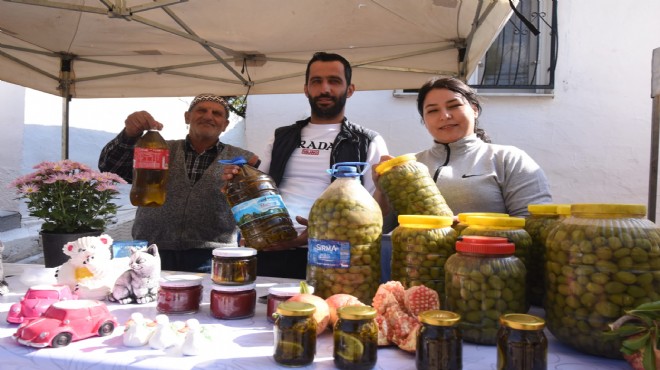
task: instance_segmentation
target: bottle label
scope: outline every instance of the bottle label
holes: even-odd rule
[[[322,239],[308,238],[308,264],[316,266],[332,268],[350,268],[350,242],[346,241],[342,241]]]
[[[288,214],[286,207],[280,195],[278,194],[273,194],[252,199],[236,205],[231,209],[237,224],[240,227],[255,220],[277,214]]]
[[[135,147],[134,151],[133,168],[138,169],[168,170],[169,165],[169,149],[141,148]]]

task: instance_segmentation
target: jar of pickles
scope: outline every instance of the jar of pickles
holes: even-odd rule
[[[196,313],[199,309],[202,298],[202,277],[194,275],[167,275],[160,278],[156,309],[157,307],[158,312],[166,314],[185,314]]]
[[[572,204],[571,216],[564,219],[551,230],[547,239],[546,273],[547,285],[545,308],[548,329],[562,342],[584,352],[605,357],[621,357],[621,340],[615,336],[603,335],[610,323],[641,304],[660,300],[660,229],[645,217],[646,209],[645,205],[613,204]]]
[[[398,215],[421,215],[454,216],[429,173],[428,167],[417,161],[414,154],[406,154],[381,163],[374,169],[380,175],[377,181]]]
[[[445,266],[446,286],[446,309],[460,315],[462,319],[459,323],[465,341],[476,343],[494,345],[496,341],[499,317],[504,314],[526,312],[526,302],[525,281],[526,271],[523,263],[514,255],[515,245],[503,237],[462,236],[456,243],[456,254],[449,257]]]
[[[547,355],[548,343],[543,330],[545,326],[545,321],[538,317],[532,315],[512,313],[504,315],[500,318],[500,328],[498,332],[497,347],[497,366],[498,370],[547,370]]]
[[[548,204],[529,204],[528,209],[530,214],[525,223],[525,228],[532,240],[530,247],[527,266],[528,272],[528,297],[531,304],[537,306],[542,306],[545,295],[545,266],[546,240],[549,232],[552,227],[562,220],[567,210],[570,214],[570,205]]]
[[[294,367],[307,365],[312,363],[314,359],[316,350],[316,336],[317,324],[313,317],[316,308],[313,304],[302,302],[284,302],[279,305],[276,311],[276,317],[274,327],[274,360],[281,365]]]
[[[309,213],[307,283],[315,287],[315,294],[325,299],[334,294],[340,293],[351,294],[363,302],[371,302],[380,283],[380,254],[383,220],[381,210],[377,202],[361,184],[359,178],[368,167],[368,163],[358,162],[339,162],[329,171],[337,179],[316,199]],[[362,173],[358,171],[357,166],[364,166]]]
[[[467,220],[468,216],[479,216],[502,217],[509,217],[509,215],[505,213],[478,212],[465,212],[457,214],[457,223],[452,226],[460,235],[464,229],[468,227]]]
[[[302,293],[300,283],[283,283],[269,287],[267,299],[267,311],[266,316],[268,321],[272,322],[276,321],[273,316],[279,304],[284,302],[295,295]],[[307,286],[308,294],[314,294],[314,286]]]
[[[252,248],[240,247],[227,247],[223,248],[216,248],[213,250],[212,267],[212,281],[217,284],[228,285],[240,285],[252,283],[256,280],[257,272],[257,250]]]
[[[210,297],[210,308],[212,316],[219,319],[240,319],[253,316],[255,312],[256,296],[255,283],[241,285],[223,285],[213,284]]]
[[[419,321],[423,324],[417,334],[416,355],[416,370],[457,370],[462,369],[462,336],[461,331],[457,324],[460,320],[460,315],[453,312],[440,310],[431,310],[420,313]]]
[[[508,238],[515,246],[515,256],[522,261],[526,268],[527,273],[526,280],[527,289],[529,289],[530,281],[529,251],[532,244],[532,240],[530,235],[525,229],[525,219],[518,217],[479,216],[469,216],[465,219],[469,226],[460,234],[463,236],[473,235],[503,237]],[[522,312],[527,312],[530,306],[529,301],[527,301],[526,308]],[[529,291],[525,294],[529,295]]]
[[[453,221],[452,217],[440,216],[414,215],[398,215],[399,226],[394,229],[391,235],[392,243],[391,279],[400,281],[405,288],[418,285],[424,285],[439,292],[440,302],[444,302],[444,289],[445,279],[444,266],[449,256],[455,253],[455,244],[458,234],[451,226]]]
[[[334,346],[333,351],[334,363],[337,368],[347,370],[368,370],[373,368],[377,361],[378,333],[378,327],[375,321],[376,313],[376,309],[370,306],[348,306],[337,309],[338,319],[333,328],[333,336]]]

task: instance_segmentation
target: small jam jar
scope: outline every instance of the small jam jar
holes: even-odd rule
[[[279,305],[276,311],[276,318],[274,328],[274,360],[281,365],[293,367],[304,366],[312,363],[314,359],[316,351],[316,337],[317,324],[313,317],[316,307],[312,304],[304,302],[284,302]]]
[[[241,285],[223,285],[213,284],[210,296],[210,308],[212,316],[219,319],[240,319],[253,316],[255,312],[256,296],[255,283]]]
[[[202,277],[194,275],[167,275],[160,279],[160,286],[157,299],[157,308],[158,312],[166,314],[181,314],[196,313],[199,309],[203,291],[202,282]]]
[[[217,248],[213,250],[212,269],[212,280],[215,284],[230,285],[242,285],[255,282],[257,275],[257,253],[256,249],[244,247],[226,247],[224,248]]]
[[[548,343],[543,331],[546,322],[541,318],[526,314],[513,313],[501,316],[497,342],[497,368],[504,370],[547,370],[547,355]]]
[[[376,365],[377,359],[378,335],[378,328],[375,318],[377,313],[375,308],[368,306],[345,306],[337,309],[338,319],[333,328],[333,357],[335,366],[340,369],[347,370],[370,370]]]
[[[451,370],[462,369],[462,339],[461,330],[457,324],[460,320],[460,315],[453,312],[440,310],[431,310],[420,313],[419,320],[423,325],[417,333],[416,356],[416,370]]]
[[[267,310],[266,314],[267,316],[267,320],[272,323],[275,322],[273,315],[276,311],[277,307],[280,303],[284,302],[295,295],[300,293],[300,284],[296,283],[285,283],[283,284],[278,284],[273,286],[268,289]],[[314,294],[314,287],[308,285],[308,290],[309,294]]]

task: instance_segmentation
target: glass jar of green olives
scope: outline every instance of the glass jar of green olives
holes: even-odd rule
[[[397,214],[402,215],[423,215],[454,216],[429,173],[428,169],[424,164],[417,162],[414,154],[406,154],[381,163],[374,169],[379,175],[378,182],[383,191]]]
[[[315,306],[309,303],[288,301],[280,304],[276,310],[274,328],[274,358],[277,363],[287,366],[304,366],[313,362],[316,350],[316,332],[317,326],[316,322],[312,316],[316,310]]]
[[[460,235],[464,229],[468,227],[467,218],[471,216],[479,216],[502,217],[507,217],[510,215],[502,213],[478,212],[465,212],[457,214],[457,223],[452,226]]]
[[[538,317],[532,315],[512,313],[504,315],[500,318],[500,328],[498,332],[497,347],[497,366],[498,370],[547,370],[547,355],[548,343],[543,330],[545,326],[545,321]]]
[[[419,316],[419,321],[423,324],[417,334],[416,355],[416,370],[458,370],[462,369],[462,337],[460,328],[456,325],[460,320],[460,315],[453,312],[440,310],[432,310],[423,312]]]
[[[615,336],[607,336],[603,334],[609,323],[624,315],[626,311],[645,303],[660,300],[660,229],[645,217],[646,209],[644,205],[610,204],[572,204],[571,216],[564,219],[551,230],[547,239],[546,271],[547,285],[545,305],[547,326],[557,339],[583,352],[606,357],[621,357],[621,341]]]
[[[563,219],[564,215],[560,213],[560,209],[567,210],[570,214],[570,205],[548,204],[529,204],[528,209],[530,214],[525,223],[525,229],[533,240],[530,246],[528,262],[526,266],[528,271],[528,299],[531,304],[537,306],[542,306],[545,293],[545,286],[544,282],[545,270],[546,239],[550,229]]]
[[[334,165],[330,171],[336,179],[319,197],[312,206],[309,214],[307,283],[315,288],[315,294],[325,299],[332,295],[339,293],[351,294],[363,302],[371,303],[380,282],[380,253],[383,219],[379,205],[364,187],[360,184],[357,166],[364,166],[363,172],[368,169],[368,163],[356,162],[341,162]]]
[[[391,279],[400,281],[405,288],[418,285],[424,285],[439,292],[440,302],[444,302],[444,266],[448,257],[455,253],[455,244],[458,234],[451,226],[453,221],[452,217],[440,216],[414,215],[398,215],[399,225],[393,231],[391,235],[392,242]]]
[[[529,289],[530,268],[528,259],[530,254],[529,250],[532,244],[532,240],[530,235],[525,229],[525,219],[519,217],[477,216],[468,216],[466,220],[468,226],[460,235],[474,235],[503,237],[508,238],[515,246],[515,256],[522,261],[525,266],[527,272],[526,283],[526,289]],[[529,301],[527,301],[526,308],[523,312],[527,312],[530,306]],[[529,296],[529,290],[525,293]]]
[[[340,369],[353,370],[368,370],[373,368],[377,361],[378,333],[378,327],[375,321],[376,313],[376,309],[370,306],[348,306],[337,309],[338,319],[333,328],[333,339],[334,343],[333,354],[335,366]]]
[[[456,254],[449,257],[445,266],[446,309],[462,316],[458,325],[462,329],[464,341],[476,343],[494,345],[495,342],[501,314],[527,312],[526,302],[525,281],[526,271],[523,263],[514,255],[515,245],[503,237],[461,236],[456,243]]]

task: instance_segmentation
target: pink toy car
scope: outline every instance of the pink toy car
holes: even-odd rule
[[[106,305],[102,302],[94,300],[71,300],[57,302],[51,305],[41,317],[27,321],[20,325],[13,337],[20,344],[40,348],[50,346],[55,348],[67,346],[71,342],[94,336],[106,336],[112,334],[118,324],[116,319],[108,310]]]
[[[67,300],[73,300],[78,298],[77,295],[73,294],[68,285],[39,285],[29,288],[20,302],[12,304],[6,318],[7,322],[17,324],[23,323],[26,320],[40,317],[46,310],[51,305],[56,302]]]

